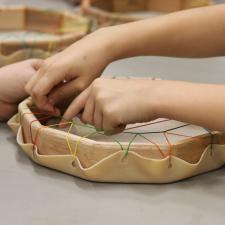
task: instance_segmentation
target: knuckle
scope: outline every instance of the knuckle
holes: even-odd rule
[[[113,111],[108,107],[104,107],[102,111],[103,111],[103,115],[107,118],[111,118],[113,115]]]
[[[39,72],[40,70],[40,74],[44,74],[48,72],[46,71],[50,71],[49,70],[52,66],[51,60],[47,60],[49,59],[46,60],[41,62]]]
[[[103,109],[103,114],[108,121],[111,121],[109,122],[115,125],[122,123],[121,117],[118,115],[114,109],[114,108],[107,107],[106,109]]]
[[[97,103],[102,104],[105,102],[105,97],[99,92],[98,91],[95,95],[95,99]]]

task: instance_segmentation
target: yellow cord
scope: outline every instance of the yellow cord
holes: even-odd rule
[[[73,123],[71,122],[70,121],[70,126],[67,132],[66,139],[67,144],[70,152],[74,159],[74,157],[73,154],[74,156],[73,152],[72,147],[69,140],[69,136],[71,131],[73,127]]]
[[[70,126],[67,132],[66,139],[67,144],[71,155],[72,155],[73,161],[74,162],[77,156],[77,152],[80,144],[83,139],[86,138],[87,138],[97,133],[96,131],[91,133],[79,138],[76,143],[74,151],[73,151],[69,138],[71,131],[75,124],[72,122],[67,123],[71,125]]]
[[[78,148],[80,144],[80,142],[84,139],[89,137],[97,133],[96,131],[94,132],[93,132],[89,134],[79,138],[77,142],[76,143],[76,144],[73,156],[73,162],[75,159],[77,154]]]

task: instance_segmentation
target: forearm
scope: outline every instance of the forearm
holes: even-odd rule
[[[214,130],[225,131],[225,85],[205,84],[198,84],[185,82],[173,81],[155,81],[157,86],[155,94],[157,100],[156,103],[156,111],[158,116],[161,117],[177,120],[189,123],[198,125]]]
[[[201,57],[220,56],[225,54],[225,4],[216,6],[206,7],[178,12],[154,18],[116,26],[107,28],[103,28],[103,33],[104,38],[109,40],[109,52],[114,56],[113,60],[129,57],[143,55],[168,56],[177,57]]]

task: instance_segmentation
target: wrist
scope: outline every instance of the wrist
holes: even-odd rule
[[[93,33],[93,36],[96,35],[97,41],[101,40],[101,51],[104,56],[104,57],[108,63],[110,63],[119,59],[120,59],[121,53],[123,52],[123,48],[121,48],[120,43],[117,32],[115,27],[105,27],[107,28],[102,28]]]
[[[168,103],[170,106],[170,101],[169,103],[170,97],[170,92],[169,92],[171,81],[163,80],[155,80],[150,82],[152,82],[152,83],[150,87],[150,93],[152,93],[149,98],[150,98],[151,105],[150,103],[148,109],[153,112],[155,118],[165,118],[172,119],[169,111]]]
[[[106,57],[110,63],[117,60],[134,56],[133,54],[133,50],[136,45],[133,43],[132,38],[129,37],[134,35],[135,34],[131,34],[130,29],[127,25],[121,25],[113,26],[102,28],[93,33],[93,37],[95,34],[97,37],[101,37],[101,43],[103,51],[103,54],[106,54]]]

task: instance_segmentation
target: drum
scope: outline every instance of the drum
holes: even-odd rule
[[[148,123],[128,125],[122,133],[110,136],[90,125],[84,124],[77,118],[65,123],[66,128],[60,128],[59,125],[61,118],[56,118],[51,115],[39,111],[33,104],[31,99],[27,99],[19,105],[18,114],[11,119],[8,124],[17,135],[17,142],[28,156],[34,161],[41,165],[61,171],[87,180],[105,182],[138,183],[167,183],[177,181],[213,170],[222,167],[225,162],[225,137],[224,133],[213,131],[197,126],[167,119],[162,118]]]

